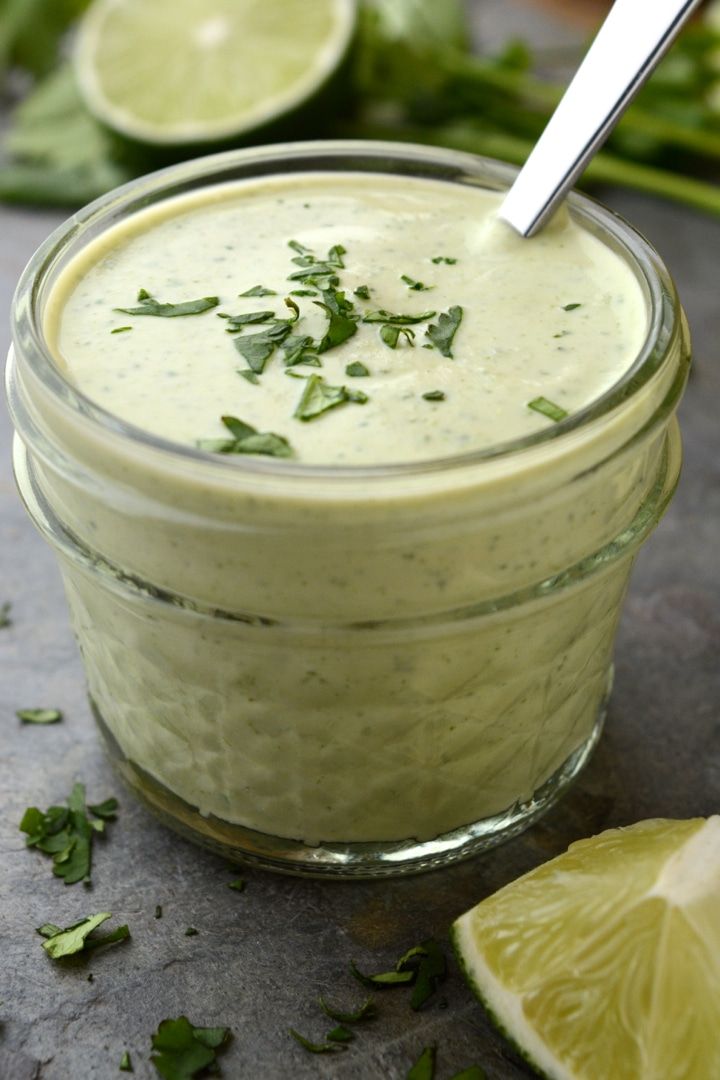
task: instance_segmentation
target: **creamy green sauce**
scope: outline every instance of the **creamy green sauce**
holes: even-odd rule
[[[646,309],[641,289],[625,261],[564,215],[532,242],[522,240],[494,217],[500,197],[482,190],[429,180],[349,174],[328,179],[318,174],[240,183],[173,200],[107,232],[71,264],[54,289],[47,317],[48,332],[61,364],[83,393],[113,413],[152,433],[186,445],[229,436],[219,418],[227,413],[288,440],[295,459],[309,463],[367,464],[415,461],[465,452],[531,434],[555,422],[527,406],[540,396],[571,414],[599,397],[613,385],[634,360],[646,333]],[[358,332],[319,356],[320,366],[285,366],[285,352],[277,348],[255,385],[237,373],[248,366],[220,314],[240,315],[266,310],[283,320],[291,315],[283,299],[306,283],[288,277],[299,270],[291,239],[323,258],[335,244],[345,248],[337,287],[352,304]],[[367,403],[346,402],[306,422],[295,415],[307,378],[316,375],[327,384],[367,395]],[[134,306],[141,287],[162,302],[176,303],[217,295],[219,305],[203,313],[176,318],[125,315],[113,309]],[[409,327],[415,344],[402,333],[394,350],[381,339],[382,324],[361,321],[377,309],[411,316],[431,310],[437,314]],[[316,296],[293,296],[301,311],[291,333],[321,341],[329,322]],[[452,341],[452,357],[445,357],[426,334],[442,312],[460,307],[463,319]],[[278,295],[249,298],[237,295],[260,284]],[[268,323],[245,327],[243,337],[263,331]],[[370,373],[362,378],[346,374],[359,364]],[[403,276],[428,288],[414,290]]]

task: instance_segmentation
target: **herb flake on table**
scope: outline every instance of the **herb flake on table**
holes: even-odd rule
[[[227,887],[235,891],[240,892],[244,891],[246,884],[245,879],[241,878],[236,879],[227,883]]]
[[[215,296],[204,297],[199,299],[177,303],[160,302],[142,287],[138,293],[138,306],[132,307],[116,307],[112,310],[130,315],[143,316],[174,317],[201,314],[219,305],[219,298]]]
[[[12,608],[12,604],[9,602],[3,602],[0,606],[0,629],[4,629],[12,625],[12,621],[10,617],[10,612]]]
[[[355,1039],[355,1034],[348,1028],[341,1024],[337,1026],[329,1032],[326,1037],[328,1041],[339,1043],[349,1043]]]
[[[19,829],[27,834],[26,845],[52,856],[54,874],[64,879],[66,885],[81,881],[90,882],[93,845],[95,834],[104,832],[106,819],[115,815],[103,810],[111,802],[117,807],[115,800],[109,800],[95,808],[85,805],[85,789],[83,784],[75,783],[65,807],[53,805],[44,812],[35,807],[30,807],[25,811]]]
[[[360,391],[351,390],[344,386],[332,386],[326,383],[322,376],[312,374],[308,379],[294,413],[296,418],[306,422],[314,419],[328,411],[343,404],[352,402],[360,404],[366,404],[368,396]]]
[[[89,937],[98,927],[112,917],[111,912],[102,912],[88,917],[68,927],[63,928],[47,923],[38,928],[37,932],[46,939],[41,945],[51,959],[58,960],[82,952],[86,952],[96,948],[113,944],[126,940],[131,936],[127,925],[123,925],[111,932],[94,937]]]
[[[353,975],[364,985],[380,989],[385,989],[402,985],[413,986],[413,991],[409,1003],[416,1012],[426,1003],[447,975],[447,965],[443,950],[434,939],[429,939],[421,944],[410,949],[399,958],[393,970],[370,975],[360,972],[355,963],[351,961],[350,968]]]
[[[257,285],[237,295],[240,297],[261,297],[278,295],[275,291],[267,288],[261,285]]]
[[[190,937],[199,935],[199,932],[196,927],[188,926],[184,932],[184,936]]]
[[[202,439],[197,441],[197,446],[201,449],[214,453],[227,454],[252,454],[284,458],[292,457],[293,452],[288,441],[284,437],[271,432],[258,432],[255,428],[236,417],[227,415],[221,417],[221,421],[231,434],[232,438],[216,439]]]
[[[433,1045],[423,1049],[422,1053],[418,1059],[408,1072],[406,1076],[406,1080],[433,1080],[435,1075],[436,1047]]]
[[[61,721],[63,717],[61,710],[48,708],[31,708],[27,709],[16,710],[16,715],[22,722],[27,724],[46,725],[56,723]]]
[[[455,305],[450,307],[448,311],[440,313],[437,323],[430,325],[426,331],[426,335],[438,351],[446,358],[453,358],[452,346],[455,335],[461,323],[463,315],[462,307]]]
[[[288,1032],[295,1041],[307,1051],[314,1054],[319,1054],[336,1052],[344,1050],[347,1048],[342,1042],[334,1041],[326,1041],[322,1043],[314,1042],[308,1039],[293,1028],[289,1028]]]
[[[163,914],[163,909],[162,905],[155,905],[154,918],[158,919],[162,918]]]
[[[230,1029],[222,1027],[195,1028],[185,1015],[174,1019],[168,1018],[161,1022],[156,1033],[151,1037],[153,1052],[151,1060],[158,1074],[166,1080],[192,1080],[210,1067],[217,1071],[217,1054],[226,1044],[230,1035]]]
[[[343,1024],[350,1024],[372,1019],[377,1016],[377,1009],[373,997],[369,995],[356,1010],[348,1011],[338,1009],[328,1004],[324,997],[320,996],[317,1001],[324,1013],[331,1019]]]
[[[557,423],[564,419],[569,415],[567,411],[543,396],[540,396],[527,403],[528,408],[543,415]]]
[[[134,1071],[130,1055],[128,1051],[125,1051],[121,1058],[119,1066],[119,1071],[133,1073]]]
[[[401,274],[401,279],[407,286],[410,291],[431,291],[435,286],[426,284],[418,280],[416,280],[405,274]]]

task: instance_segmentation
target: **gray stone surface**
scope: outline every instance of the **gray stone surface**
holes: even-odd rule
[[[512,1051],[492,1030],[453,966],[439,1003],[413,1014],[402,991],[381,995],[380,1014],[345,1055],[311,1058],[287,1037],[289,1025],[317,1038],[327,1029],[313,1001],[320,991],[345,1004],[358,1001],[362,993],[346,971],[350,957],[368,968],[382,969],[407,947],[432,934],[444,940],[450,921],[477,900],[585,835],[652,816],[684,817],[717,811],[720,794],[720,589],[717,552],[720,541],[720,365],[716,354],[720,331],[717,285],[720,266],[720,223],[647,199],[614,192],[606,196],[659,246],[678,282],[694,332],[697,365],[682,409],[686,459],[681,486],[671,510],[638,561],[618,643],[616,686],[605,736],[584,775],[563,802],[531,831],[503,847],[458,867],[403,881],[346,884],[303,881],[248,870],[243,894],[226,888],[238,872],[162,828],[120,787],[100,749],[84,695],[83,679],[52,554],[35,534],[15,494],[9,464],[10,428],[4,412],[0,420],[0,599],[13,601],[13,624],[0,632],[0,937],[0,1080],[102,1080],[116,1075],[122,1051],[130,1050],[138,1078],[155,1076],[148,1060],[150,1036],[162,1018],[186,1012],[196,1025],[229,1024],[235,1036],[222,1064],[228,1078],[337,1077],[349,1080],[403,1077],[425,1044],[438,1042],[438,1080],[472,1063],[483,1063],[491,1080],[517,1080],[530,1074]],[[26,850],[17,826],[25,806],[63,800],[75,778],[85,781],[92,802],[117,793],[123,807],[105,842],[98,843],[92,888],[67,887],[52,877],[48,859]],[[65,925],[103,909],[131,927],[133,941],[62,968],[49,962],[33,929],[46,920]],[[0,309],[7,312],[14,283],[27,257],[61,217],[47,213],[0,209]],[[64,723],[51,727],[21,727],[14,716],[16,708],[55,704],[66,712]],[[2,320],[0,347],[8,341],[7,321]],[[183,935],[189,924],[199,929],[196,937]],[[154,919],[155,905],[163,905],[163,918]]]

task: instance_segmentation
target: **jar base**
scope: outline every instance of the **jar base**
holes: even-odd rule
[[[185,838],[221,855],[230,861],[291,875],[324,879],[371,879],[422,873],[462,861],[511,839],[526,829],[551,808],[586,765],[601,735],[606,713],[607,697],[602,703],[590,735],[534,793],[530,799],[516,803],[501,813],[461,827],[427,841],[407,840],[358,843],[323,842],[313,847],[301,841],[273,836],[202,814],[125,756],[91,698],[90,704],[112,762],[125,783],[162,823]]]

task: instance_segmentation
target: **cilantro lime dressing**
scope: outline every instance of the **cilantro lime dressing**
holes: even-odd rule
[[[660,373],[616,407],[561,437],[479,463],[350,476],[293,470],[293,461],[349,464],[424,461],[546,429],[606,391],[631,364],[646,334],[646,304],[631,268],[592,235],[563,218],[532,241],[520,241],[493,220],[498,197],[462,184],[351,174],[307,174],[227,186],[162,204],[106,231],[68,265],[49,298],[45,325],[59,362],[86,395],[137,426],[187,445],[234,443],[237,454],[287,444],[295,457],[271,462],[272,469],[244,468],[248,459],[190,458],[46,410],[47,422],[80,465],[65,477],[40,461],[38,482],[72,536],[100,557],[90,569],[65,559],[66,587],[95,705],[124,757],[155,783],[207,816],[304,843],[427,840],[523,803],[593,738],[608,683],[613,637],[633,553],[668,498],[679,469],[676,430],[662,410],[682,359],[681,342]],[[305,250],[326,263],[335,248],[335,264],[313,287],[300,275]],[[284,339],[270,353],[234,341],[268,330]],[[126,314],[144,304],[204,306],[194,313]],[[290,334],[309,339],[289,367],[283,346]],[[342,387],[368,400],[336,399]],[[237,318],[261,312],[269,322]]]
[[[521,241],[493,217],[499,197],[482,190],[417,179],[347,174],[342,178],[303,173],[297,177],[246,182],[172,200],[107,232],[68,267],[54,291],[46,322],[60,362],[87,396],[139,427],[178,442],[231,452],[273,452],[256,441],[248,448],[234,446],[220,417],[230,415],[260,434],[272,433],[287,442],[295,459],[307,463],[370,464],[420,460],[477,449],[535,432],[592,402],[615,383],[637,354],[647,328],[642,291],[627,264],[592,235],[563,217],[532,242]]]

